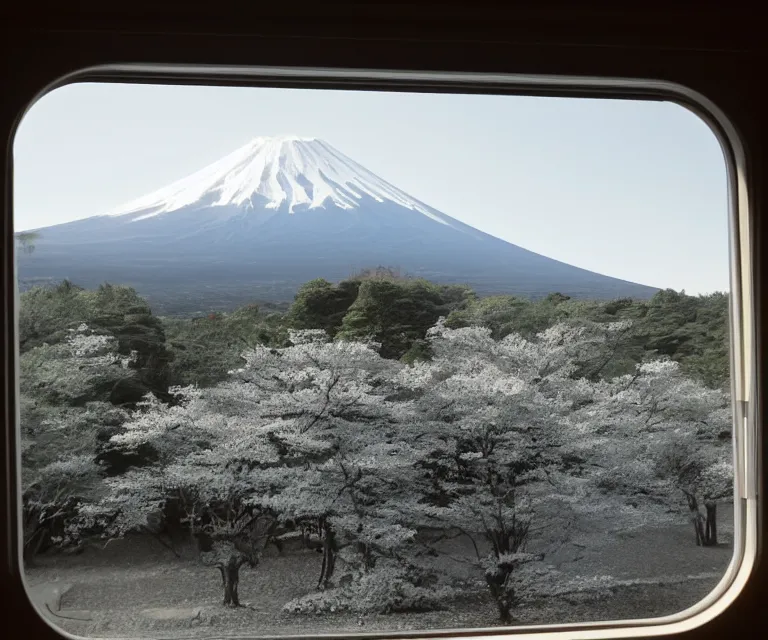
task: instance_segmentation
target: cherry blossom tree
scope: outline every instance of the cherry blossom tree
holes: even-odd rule
[[[329,342],[322,332],[305,331],[292,333],[292,346],[281,349],[258,347],[243,354],[245,366],[231,373],[231,380],[213,389],[177,388],[171,390],[178,401],[171,407],[150,396],[111,443],[126,450],[150,443],[158,453],[157,463],[109,480],[110,494],[98,503],[82,507],[83,523],[95,518],[105,522],[109,535],[121,535],[145,526],[147,514],[167,507],[171,501],[182,506],[188,526],[210,542],[203,548],[203,560],[222,571],[225,604],[238,605],[237,584],[240,567],[246,563],[256,566],[262,546],[279,523],[315,520],[322,540],[323,562],[320,583],[326,586],[332,578],[339,546],[351,536],[360,544],[359,555],[364,558],[375,547],[384,547],[387,540],[366,544],[365,536],[378,537],[372,522],[361,525],[370,493],[381,489],[369,478],[372,458],[365,448],[378,440],[389,418],[386,408],[387,370],[400,365],[380,358],[373,345],[351,342]],[[253,524],[269,522],[254,539]]]
[[[274,517],[246,502],[253,494],[268,490],[268,478],[251,472],[249,460],[253,466],[278,461],[270,444],[248,436],[249,421],[241,415],[212,412],[202,392],[194,388],[172,388],[176,401],[173,405],[166,405],[150,395],[124,426],[124,432],[111,437],[112,444],[126,452],[148,444],[158,453],[153,465],[132,469],[122,475],[105,480],[107,495],[97,502],[81,505],[79,528],[90,528],[97,522],[106,537],[119,537],[131,532],[144,530],[151,525],[150,519],[164,513],[172,506],[180,510],[192,536],[198,543],[203,563],[217,568],[221,574],[225,605],[240,607],[238,589],[240,568],[245,565],[256,568]]]
[[[574,377],[587,352],[624,327],[618,324],[601,328],[558,324],[528,341],[515,333],[494,341],[488,328],[473,327],[448,330],[441,322],[429,332],[432,360],[403,370],[398,381],[419,395],[414,412],[412,441],[419,450],[419,466],[424,469],[423,495],[407,504],[417,525],[442,528],[445,535],[462,535],[470,541],[475,553],[474,564],[481,569],[502,623],[513,621],[512,610],[524,596],[534,572],[523,572],[523,566],[536,562],[542,572],[543,552],[532,553],[527,550],[532,537],[544,529],[556,527],[565,539],[569,517],[580,509],[590,510],[589,481],[573,464],[589,436],[568,420],[574,409],[594,395],[594,383]]]
[[[227,404],[258,401],[260,415],[266,422],[266,436],[280,458],[281,466],[274,474],[280,490],[262,499],[262,504],[289,522],[313,522],[321,538],[323,561],[319,583],[321,587],[329,585],[335,570],[337,552],[354,544],[361,562],[370,567],[377,552],[385,552],[384,545],[390,534],[381,518],[376,526],[372,507],[381,508],[385,496],[392,496],[398,477],[396,470],[381,462],[382,455],[392,460],[398,443],[386,443],[387,433],[394,436],[399,406],[388,400],[392,374],[401,364],[380,357],[375,343],[343,341],[329,342],[325,332],[308,330],[291,333],[292,346],[282,350],[261,348],[245,354],[246,366],[234,373],[236,380],[231,388],[235,395]],[[407,465],[406,458],[398,460],[399,467]]]
[[[679,364],[670,360],[658,360],[638,365],[634,374],[619,377],[603,387],[602,396],[580,414],[572,417],[598,436],[603,445],[592,450],[601,459],[602,477],[597,481],[610,491],[674,505],[680,504],[676,496],[683,497],[694,528],[696,544],[702,546],[717,545],[717,503],[733,495],[733,476],[730,402],[724,391],[709,388],[683,375]]]

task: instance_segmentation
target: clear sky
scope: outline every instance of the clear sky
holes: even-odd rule
[[[321,138],[389,182],[433,207],[472,226],[538,253],[604,274],[657,287],[668,287],[694,294],[728,290],[727,186],[723,154],[713,133],[696,115],[673,103],[495,96],[468,96],[305,90],[98,84],[77,84],[55,90],[33,105],[21,123],[13,146],[15,230],[27,230],[104,213],[200,169],[258,136],[293,134]]]

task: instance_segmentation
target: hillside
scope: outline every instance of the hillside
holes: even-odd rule
[[[24,286],[34,281],[67,279],[90,289],[106,281],[128,284],[167,312],[189,312],[192,304],[231,310],[253,299],[275,302],[290,301],[302,283],[317,277],[338,282],[357,270],[378,264],[395,266],[412,275],[442,284],[467,284],[482,295],[509,294],[538,299],[556,291],[577,298],[610,299],[619,297],[650,298],[658,289],[585,270],[530,251],[490,235],[445,214],[416,199],[372,173],[322,140],[290,137],[258,138],[208,167],[109,213],[36,230],[35,253],[23,253],[19,259],[19,275]],[[523,212],[510,212],[511,224]],[[482,190],[482,183],[467,186]]]

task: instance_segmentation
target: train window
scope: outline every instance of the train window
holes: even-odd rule
[[[13,145],[17,306],[21,553],[28,596],[51,626],[86,637],[186,637],[478,633],[569,629],[573,637],[690,627],[723,609],[749,573],[755,541],[753,448],[750,259],[738,140],[714,105],[676,86],[608,81],[390,73],[388,90],[376,89],[377,74],[347,74],[345,88],[335,88],[333,72],[293,72],[254,69],[251,86],[168,84],[162,78],[185,70],[155,70],[153,83],[135,83],[125,66],[95,81],[86,72],[39,98],[20,122]]]

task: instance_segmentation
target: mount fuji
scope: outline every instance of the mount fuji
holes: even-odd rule
[[[154,304],[167,309],[169,299],[188,308],[195,303],[209,309],[212,299],[229,308],[254,300],[288,301],[303,282],[320,277],[333,281],[344,279],[363,267],[389,266],[441,283],[467,283],[481,295],[505,293],[537,298],[555,292],[583,298],[651,297],[658,289],[583,270],[522,248],[471,227],[406,194],[320,139],[285,136],[269,138],[259,137],[206,168],[109,213],[35,230],[39,234],[33,255],[20,255],[18,265],[21,284],[66,278],[81,286],[93,287],[105,281],[132,285]]]

